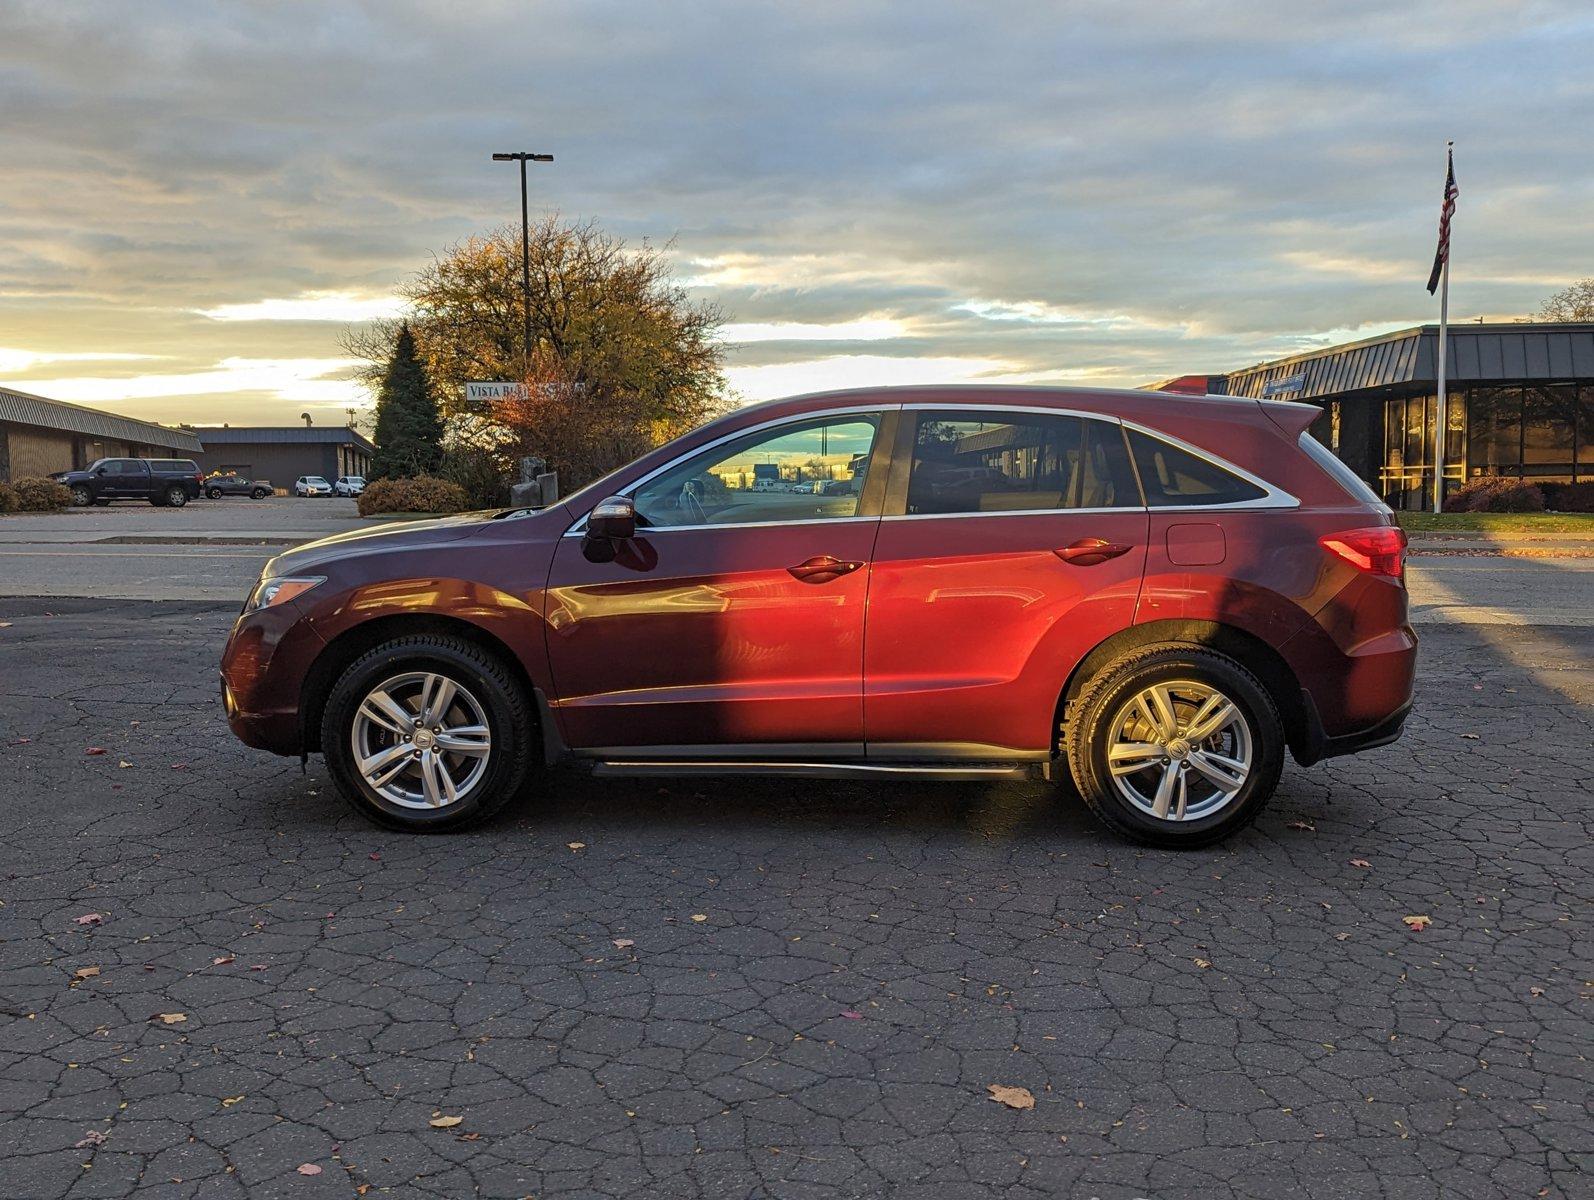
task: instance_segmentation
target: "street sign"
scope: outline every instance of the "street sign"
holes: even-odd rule
[[[499,382],[481,381],[465,383],[465,397],[468,405],[485,405],[495,402],[510,399],[526,400],[528,394],[526,385],[517,382],[497,381]]]

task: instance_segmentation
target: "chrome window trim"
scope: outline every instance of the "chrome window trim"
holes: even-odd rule
[[[1146,505],[1147,510],[1154,513],[1165,512],[1264,509],[1295,509],[1302,506],[1298,498],[1221,457],[1168,433],[1127,420],[1120,420],[1121,426],[1173,446],[1207,462],[1262,490],[1264,495],[1253,500],[1204,504],[1176,505]]]
[[[992,511],[949,513],[912,513],[883,516],[882,521],[908,521],[1031,516],[1103,515],[1110,514],[1145,514],[1148,510],[1142,505],[1135,506],[1076,508],[1020,509]]]
[[[831,416],[844,416],[862,413],[882,415],[902,408],[902,404],[871,404],[845,407],[782,417],[742,428],[694,448],[672,459],[613,494],[629,497],[651,480],[699,454],[744,436],[787,425],[821,421]],[[878,517],[816,518],[800,521],[780,521],[732,523],[710,525],[642,526],[650,535],[667,529],[680,530],[720,529],[783,526],[799,524],[831,524],[841,521],[877,521]],[[584,534],[588,514],[584,514],[565,531],[562,537],[580,536]]]

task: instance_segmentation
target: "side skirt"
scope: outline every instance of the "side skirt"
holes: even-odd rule
[[[726,760],[669,760],[630,758],[596,760],[592,767],[594,776],[700,777],[757,776],[839,779],[901,779],[955,781],[1021,781],[1041,777],[1045,764],[1024,762],[892,763],[768,761],[748,759]]]

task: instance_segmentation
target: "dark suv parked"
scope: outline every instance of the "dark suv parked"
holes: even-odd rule
[[[248,496],[255,499],[262,499],[273,495],[274,490],[270,481],[250,479],[236,474],[208,476],[203,482],[204,494],[211,499],[218,499],[228,495]]]
[[[84,470],[59,473],[56,477],[70,489],[74,506],[104,505],[113,500],[144,500],[154,505],[180,507],[201,494],[202,475],[194,460],[119,458],[105,458],[96,461]]]
[[[870,390],[806,396],[739,410],[653,452],[558,504],[354,531],[290,550],[269,562],[235,626],[222,662],[223,697],[233,731],[248,744],[286,755],[323,750],[333,777],[357,810],[384,824],[421,831],[457,828],[488,815],[521,789],[537,761],[576,760],[604,775],[792,775],[812,778],[998,780],[1071,775],[1079,795],[1114,830],[1160,846],[1203,846],[1250,824],[1275,788],[1288,753],[1303,765],[1394,741],[1410,708],[1416,651],[1403,575],[1404,537],[1387,506],[1307,432],[1321,410],[1296,403],[1089,390],[950,387]],[[759,478],[818,483],[805,493],[756,487]]]

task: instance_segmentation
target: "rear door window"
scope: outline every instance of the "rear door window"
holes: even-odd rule
[[[964,412],[918,411],[905,508],[907,515],[953,515],[1051,511],[1087,508],[1139,508],[1140,503],[1118,424],[1074,415],[989,410]]]
[[[1266,491],[1213,461],[1138,430],[1130,429],[1128,437],[1147,505],[1151,507],[1204,507],[1244,503],[1267,497]]]

